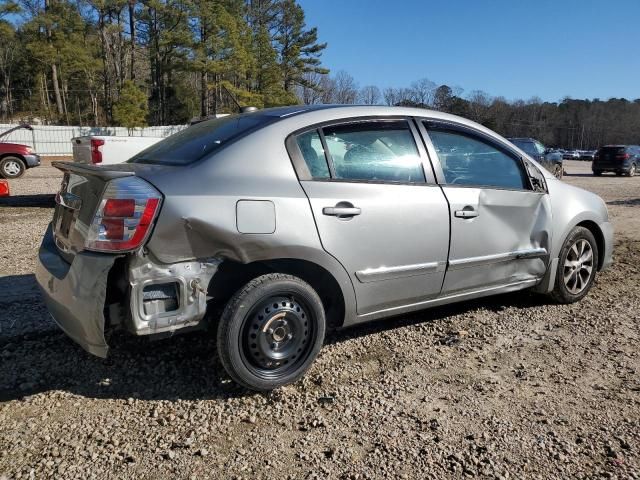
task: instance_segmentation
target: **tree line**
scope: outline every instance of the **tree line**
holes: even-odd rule
[[[400,88],[390,87],[382,89],[374,85],[359,86],[355,79],[345,71],[340,71],[332,75],[306,74],[310,84],[320,85],[320,88],[299,87],[299,97],[303,103],[312,104],[318,103],[375,104],[408,106],[433,109],[469,118],[507,137],[533,137],[550,147],[577,149],[594,149],[607,144],[640,144],[640,99],[630,100],[620,98],[583,100],[566,97],[558,102],[546,102],[536,97],[526,100],[509,101],[503,97],[494,97],[481,90],[466,92],[460,87],[437,84],[425,78],[415,81],[410,86]]]
[[[307,26],[304,11],[295,0],[0,0],[0,121],[39,120],[52,124],[111,125],[129,126],[184,124],[193,118],[237,111],[239,106],[267,107],[300,103],[375,104],[415,106],[434,109],[467,117],[507,136],[533,136],[549,146],[588,149],[611,143],[640,143],[640,99],[581,100],[565,98],[558,102],[545,102],[538,98],[510,101],[476,89],[466,93],[462,88],[435,83],[423,78],[405,87],[360,86],[350,74],[342,70],[332,74],[320,61],[327,44],[319,42],[317,28]]]
[[[308,87],[306,74],[328,74],[319,59],[326,45],[317,41],[317,29],[306,27],[304,11],[294,0],[1,0],[0,5],[0,119],[39,118],[48,123],[67,124],[117,124],[130,127],[187,123],[192,117],[234,111],[238,104],[266,107],[297,103],[296,88]]]

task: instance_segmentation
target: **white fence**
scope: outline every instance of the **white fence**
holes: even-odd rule
[[[39,155],[58,156],[65,156],[72,155],[72,148],[71,139],[78,136],[95,135],[124,136],[130,136],[127,128],[121,127],[91,127],[69,126],[49,126],[33,125],[33,131],[21,129],[15,131],[4,137],[0,137],[0,142],[7,142],[25,144],[31,146]],[[177,125],[173,126],[160,126],[135,129],[131,136],[154,137],[166,137],[187,127],[186,125]],[[16,125],[0,124],[0,135]]]

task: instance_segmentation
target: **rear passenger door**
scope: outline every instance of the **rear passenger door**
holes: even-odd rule
[[[442,294],[449,295],[510,285],[516,288],[535,284],[545,273],[548,265],[551,234],[551,213],[550,202],[544,186],[534,189],[523,161],[514,150],[483,132],[458,124],[446,122],[422,121],[420,127],[427,140],[427,147],[432,158],[436,175],[450,204],[451,240],[448,266]]]
[[[436,297],[440,293],[446,264],[449,239],[449,223],[447,203],[429,167],[426,176],[422,162],[427,161],[424,146],[419,142],[415,125],[407,118],[379,118],[365,120],[341,121],[322,125],[290,135],[287,145],[312,208],[323,248],[341,262],[350,275],[356,294],[358,315],[364,315]]]

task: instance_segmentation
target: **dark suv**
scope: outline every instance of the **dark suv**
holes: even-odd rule
[[[600,148],[597,152],[592,163],[592,170],[594,175],[598,176],[605,172],[614,172],[619,176],[625,174],[628,176],[634,176],[640,163],[640,146],[634,145],[608,145]]]
[[[522,150],[545,167],[548,170],[553,173],[556,178],[562,178],[563,172],[563,157],[562,153],[546,147],[540,142],[532,138],[525,137],[523,138],[508,138],[509,141]]]

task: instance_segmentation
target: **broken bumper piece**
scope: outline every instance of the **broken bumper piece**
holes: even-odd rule
[[[50,224],[40,247],[36,273],[36,278],[49,311],[55,321],[66,334],[90,353],[103,358],[107,356],[108,348],[104,334],[104,308],[108,274],[118,256],[84,252],[76,255],[70,265],[60,255],[54,241]]]

